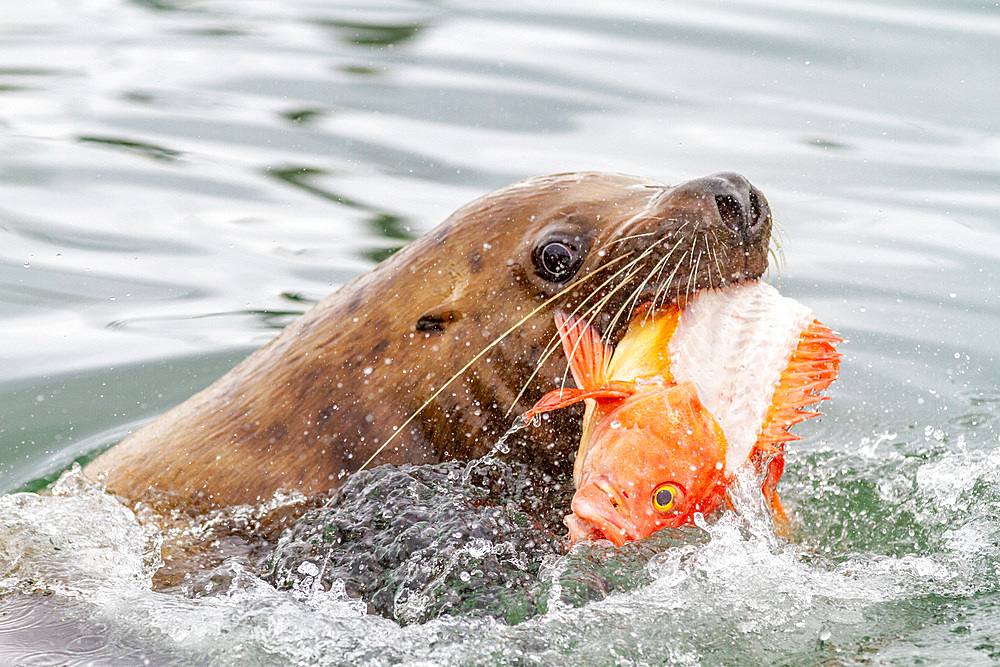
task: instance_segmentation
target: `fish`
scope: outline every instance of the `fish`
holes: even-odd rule
[[[789,428],[820,413],[805,408],[828,398],[821,393],[836,379],[839,371],[838,335],[817,320],[811,310],[762,281],[697,292],[685,304],[637,309],[623,338],[613,351],[585,319],[559,310],[555,315],[556,326],[577,387],[552,390],[522,416],[526,420],[585,400],[586,406],[581,441],[574,468],[575,493],[566,523],[571,541],[606,539],[619,546],[665,528],[683,526],[722,507],[738,470],[753,465],[776,526],[783,527],[790,522],[775,489],[784,471],[784,444],[799,439]]]

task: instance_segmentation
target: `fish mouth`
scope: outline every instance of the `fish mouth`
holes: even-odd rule
[[[569,527],[571,540],[588,539],[603,537],[620,547],[629,541],[642,538],[635,525],[625,513],[625,506],[622,499],[606,479],[601,478],[586,482],[574,496],[571,506],[573,514],[566,517],[565,523]]]

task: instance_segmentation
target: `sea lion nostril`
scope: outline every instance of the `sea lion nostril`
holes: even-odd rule
[[[715,200],[721,219],[726,226],[737,233],[744,233],[748,231],[748,223],[746,213],[743,207],[737,198],[732,195],[725,194],[715,195]]]
[[[760,192],[755,188],[751,188],[749,195],[750,207],[750,222],[753,236],[769,236],[770,232],[771,218],[771,214],[768,202]]]
[[[752,225],[759,225],[762,221],[762,209],[760,203],[760,199],[755,191],[751,190],[749,195],[750,205],[750,219]]]

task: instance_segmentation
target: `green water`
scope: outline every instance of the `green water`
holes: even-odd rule
[[[235,561],[223,592],[198,598],[156,593],[148,588],[159,539],[91,490],[69,489],[57,499],[6,495],[0,508],[0,661],[232,663],[851,664],[984,663],[1000,657],[997,584],[1000,547],[1000,384],[995,332],[1000,324],[1000,9],[994,2],[764,2],[430,3],[408,2],[39,0],[0,8],[0,491],[9,492],[93,452],[205,386],[316,301],[474,197],[528,175],[576,170],[618,170],[673,183],[721,170],[740,171],[766,194],[780,226],[781,261],[768,276],[784,293],[806,303],[845,338],[843,370],[821,422],[802,424],[782,482],[783,498],[799,522],[790,544],[755,540],[733,516],[706,528],[708,540],[594,568],[597,552],[556,559],[534,575],[547,596],[546,612],[519,624],[463,614],[403,626],[365,611],[341,592],[277,590]],[[562,583],[606,575],[617,581],[607,597],[588,602],[561,594]]]

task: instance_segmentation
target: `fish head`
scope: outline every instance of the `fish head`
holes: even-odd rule
[[[642,539],[665,527],[678,527],[692,522],[695,513],[708,514],[720,505],[725,493],[726,439],[714,418],[701,403],[692,384],[684,383],[679,385],[651,387],[638,391],[595,425],[582,468],[581,483],[572,501],[572,514],[566,520],[572,540],[604,537],[619,546],[630,540]]]

